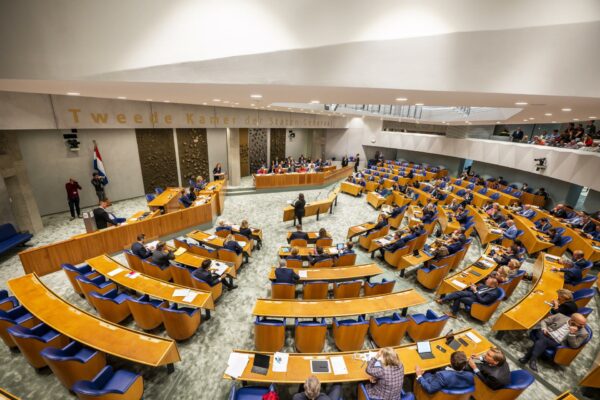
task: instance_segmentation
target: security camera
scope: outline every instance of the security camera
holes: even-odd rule
[[[546,168],[546,158],[537,158],[533,160],[536,164],[535,166],[537,171],[545,170]]]
[[[68,148],[71,151],[75,152],[79,151],[79,146],[80,142],[76,139],[78,138],[76,133],[73,133],[69,134],[63,134],[63,138],[65,142],[65,144]]]

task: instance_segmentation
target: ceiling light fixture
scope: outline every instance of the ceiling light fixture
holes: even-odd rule
[[[128,98],[124,96],[120,96],[116,98],[123,100],[127,99]]]
[[[169,100],[164,100],[165,103],[169,103],[171,101]]]
[[[215,102],[219,102],[222,100],[218,99],[214,99],[211,101]]]
[[[598,117],[594,116],[589,116],[588,119],[595,119]]]
[[[403,97],[399,97],[395,99],[396,101],[401,102],[407,101],[407,98]]]
[[[552,121],[552,123],[556,123],[556,121]]]
[[[250,97],[254,99],[261,99],[263,96],[260,94],[251,94]]]
[[[535,118],[531,117],[527,119],[531,120],[535,120]]]
[[[500,121],[496,121],[496,124],[500,124]]]
[[[205,102],[201,103],[204,105],[207,105],[207,103]]]
[[[253,107],[256,105],[253,103],[249,104]]]
[[[570,108],[562,108],[561,111],[565,112],[569,112],[573,110]]]
[[[546,113],[543,115],[548,116],[552,116],[552,113]]]
[[[223,101],[224,104],[228,104],[230,102],[226,100]]]
[[[422,106],[425,104],[423,103],[415,103],[415,106]]]
[[[313,104],[318,104],[321,102],[318,100],[311,100],[310,103]]]
[[[146,101],[154,101],[151,99],[146,99]]]
[[[573,121],[579,121],[579,119],[578,118],[574,118]]]
[[[78,92],[67,92],[66,94],[70,96],[78,96],[81,94]]]
[[[515,105],[522,106],[528,105],[528,103],[523,101],[518,101],[520,102],[515,102]]]

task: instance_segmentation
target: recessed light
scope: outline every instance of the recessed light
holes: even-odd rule
[[[500,121],[496,121],[496,124],[500,124]]]
[[[535,118],[531,117],[527,119],[531,120],[535,120]]]
[[[311,100],[310,103],[313,104],[318,104],[321,102],[318,100]]]
[[[214,99],[211,101],[215,102],[219,102],[222,100],[218,99]]]
[[[205,102],[201,103],[204,105],[207,105],[207,103]]]
[[[573,121],[579,121],[579,119],[578,118],[574,118]]]
[[[289,110],[293,109],[289,107],[287,109]]]
[[[223,101],[224,104],[228,104],[230,102],[226,100]]]
[[[128,98],[124,96],[120,96],[116,98],[123,100]]]
[[[520,102],[515,102],[515,105],[522,106],[528,105],[528,103],[523,101],[518,101]]]
[[[270,105],[265,106],[268,108],[269,108],[272,106]]]
[[[407,98],[401,97],[396,98],[395,100],[400,102],[407,101]]]
[[[415,103],[415,106],[422,106],[425,104],[423,103]]]
[[[569,108],[562,108],[561,111],[565,112],[569,112],[573,109]]]
[[[78,92],[67,92],[66,94],[70,96],[78,96],[81,94]]]
[[[239,102],[236,102],[233,104],[238,105],[239,105]]]
[[[589,116],[588,119],[595,119],[598,117],[594,116]]]
[[[146,99],[146,101],[154,101],[151,99]]]
[[[165,103],[169,103],[171,101],[169,100],[164,100]]]
[[[548,116],[552,116],[552,113],[546,113],[543,115]]]
[[[253,103],[251,103],[251,106],[254,107],[256,105]]]
[[[527,122],[528,122],[528,119],[525,119],[522,121]]]
[[[251,94],[250,97],[256,99],[261,99],[263,96],[260,94]]]
[[[552,123],[556,123],[556,121],[551,121]]]

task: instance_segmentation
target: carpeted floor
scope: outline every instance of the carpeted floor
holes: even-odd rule
[[[111,364],[140,372],[144,375],[145,399],[225,399],[232,383],[222,378],[231,349],[253,349],[253,320],[251,312],[256,298],[270,297],[270,286],[267,276],[270,267],[277,262],[277,248],[285,242],[286,232],[292,228],[290,223],[281,222],[283,208],[287,200],[294,199],[296,192],[273,193],[231,196],[226,198],[223,219],[236,223],[247,217],[252,225],[264,230],[264,245],[262,250],[254,252],[249,264],[239,271],[237,290],[224,293],[217,303],[213,318],[202,323],[197,333],[190,339],[178,345],[183,361],[176,364],[174,374],[167,374],[166,368],[153,369],[127,363],[113,358],[108,359]],[[3,346],[0,350],[0,386],[24,399],[58,399],[73,398],[48,370],[34,371],[20,354],[11,352]],[[592,341],[569,367],[563,368],[541,362],[536,382],[519,398],[526,399],[551,399],[561,392],[573,388],[590,367],[598,349],[598,339],[595,335]],[[310,231],[324,227],[333,234],[334,242],[343,242],[349,226],[375,220],[378,213],[366,203],[365,197],[355,198],[341,193],[333,214],[322,216],[320,221],[307,217],[303,228]],[[447,329],[473,326],[505,350],[512,368],[517,369],[516,361],[529,343],[525,333],[508,334],[499,342],[490,332],[490,324],[482,324],[461,314],[460,319],[449,321]],[[65,213],[44,217],[45,229],[34,237],[31,244],[38,245],[65,239],[84,230],[81,220],[69,221],[69,214]],[[86,302],[74,293],[64,273],[60,271],[44,277],[44,282],[71,303],[91,311]],[[432,293],[423,289],[415,280],[416,270],[409,270],[404,278],[379,260],[375,260],[387,272],[380,278],[397,279],[395,291],[413,287],[428,298],[433,298]],[[16,252],[0,259],[0,286],[5,287],[6,280],[23,274]],[[116,203],[113,207],[118,216],[127,216],[145,208],[145,199],[139,198]],[[530,283],[522,282],[509,301],[502,304],[492,320],[526,294],[530,288]],[[476,238],[462,266],[471,264],[483,252]],[[589,304],[594,310],[589,320],[594,332],[598,332],[598,304],[597,297]],[[448,310],[432,302],[425,305],[411,308],[408,313],[424,312],[429,308],[441,313]],[[309,202],[324,197],[332,187],[304,192]],[[279,386],[281,399],[290,398],[297,387]],[[345,399],[355,398],[355,385],[344,386]],[[359,249],[357,263],[371,263],[371,257]],[[285,351],[293,351],[292,331],[288,330]],[[332,338],[329,336],[325,351],[335,351]],[[528,260],[524,268],[530,268],[532,260]],[[135,328],[131,319],[125,324]],[[154,333],[165,335],[163,328]],[[365,342],[365,349],[371,345]],[[121,254],[118,259],[125,261]]]

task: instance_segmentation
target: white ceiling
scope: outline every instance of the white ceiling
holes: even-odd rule
[[[362,104],[394,104],[399,97],[408,98],[403,104],[423,103],[429,106],[521,107],[521,111],[501,123],[551,123],[600,117],[600,78],[597,72],[600,61],[600,1],[520,0],[423,0],[385,0],[373,1],[345,0],[281,2],[277,0],[179,1],[143,0],[91,2],[49,2],[41,0],[0,1],[0,90],[57,94],[76,92],[88,97],[119,98],[242,107],[267,107],[274,103],[308,103],[313,99],[325,103]],[[250,94],[262,94],[261,100],[251,99]],[[474,123],[496,123],[492,119]],[[514,106],[523,100],[527,106]]]

